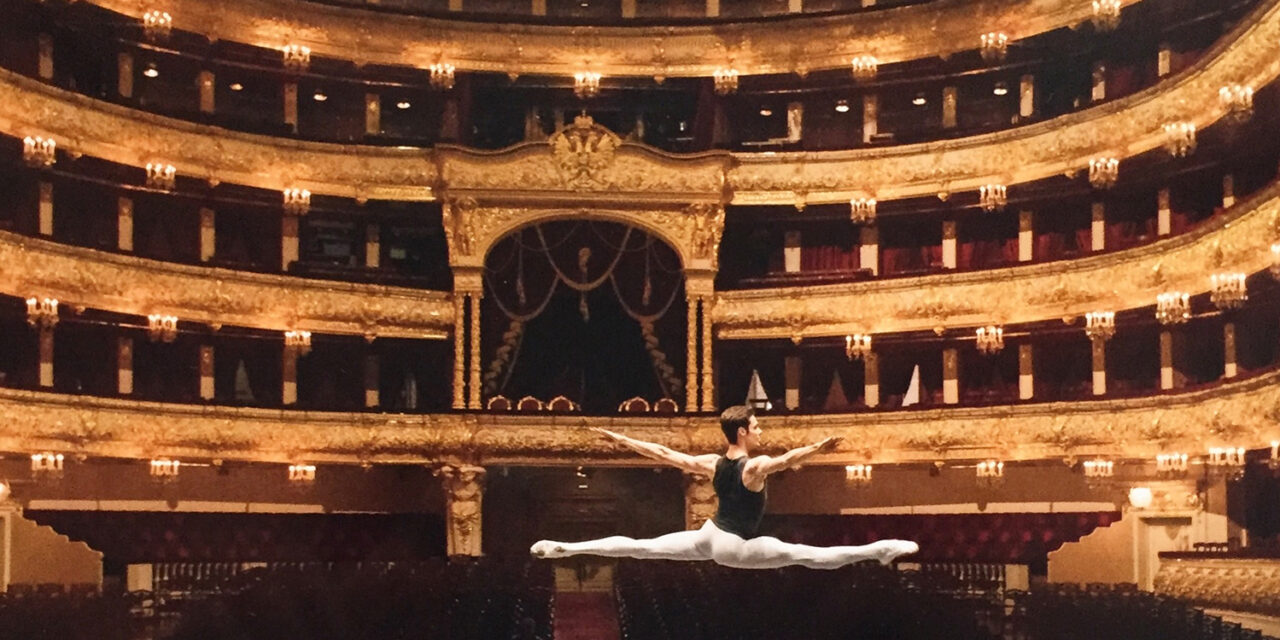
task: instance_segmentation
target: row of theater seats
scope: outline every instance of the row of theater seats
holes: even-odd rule
[[[579,405],[563,395],[557,396],[548,402],[544,402],[532,396],[526,396],[515,402],[500,394],[489,399],[486,403],[486,410],[491,411],[506,411],[529,412],[545,411],[558,412],[572,412],[581,410]],[[634,397],[620,403],[618,410],[621,413],[648,413],[673,414],[679,412],[679,407],[675,400],[665,397],[652,403],[641,397]]]
[[[1038,640],[1263,640],[1261,632],[1242,628],[1239,624],[1224,621],[1184,602],[1139,591],[1132,585],[1093,584],[1089,585],[1053,584],[1027,592],[1006,592],[1009,605],[1006,638],[1034,638]]]

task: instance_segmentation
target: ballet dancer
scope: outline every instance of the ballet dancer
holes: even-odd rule
[[[888,564],[899,556],[917,552],[919,548],[915,542],[900,540],[884,540],[861,546],[820,547],[782,542],[776,538],[756,535],[765,506],[765,483],[769,475],[798,466],[811,456],[834,448],[841,438],[831,437],[810,445],[794,449],[776,457],[750,455],[759,445],[762,431],[750,406],[735,406],[723,411],[719,422],[729,445],[724,456],[713,454],[693,456],[656,444],[635,439],[600,428],[592,428],[598,433],[640,454],[690,473],[712,476],[714,489],[719,501],[717,513],[697,530],[676,532],[651,539],[635,539],[619,536],[581,542],[538,541],[530,549],[536,557],[555,558],[582,554],[609,557],[697,561],[711,560],[728,567],[751,569],[770,569],[797,564],[814,569],[832,569],[866,560]]]

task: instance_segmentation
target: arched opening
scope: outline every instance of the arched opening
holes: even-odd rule
[[[639,396],[651,404],[664,397],[683,404],[688,312],[683,268],[675,250],[645,229],[621,223],[595,220],[554,220],[528,225],[497,240],[485,258],[482,312],[482,403],[500,395],[516,403],[529,396],[545,403],[562,395],[587,413],[615,413],[622,402]]]

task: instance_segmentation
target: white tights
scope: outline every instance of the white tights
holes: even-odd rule
[[[712,560],[724,566],[746,569],[769,569],[795,565],[816,569],[832,569],[866,560],[875,560],[886,565],[898,556],[918,551],[917,543],[900,540],[882,540],[867,545],[823,547],[786,543],[772,537],[758,537],[747,540],[718,528],[711,520],[707,520],[700,529],[667,534],[656,538],[640,540],[619,536],[574,543],[539,540],[530,550],[536,556],[550,558],[584,554],[604,557],[696,561]]]

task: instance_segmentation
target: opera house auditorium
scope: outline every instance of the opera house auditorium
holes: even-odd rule
[[[817,640],[822,639],[1246,640],[1280,636],[1280,0],[0,0],[0,637],[27,639]],[[592,430],[604,429],[695,456],[726,453],[720,412],[742,404],[754,408],[764,455],[838,437],[839,443],[770,478],[761,534],[819,547],[899,539],[920,544],[912,556],[835,568],[735,569],[709,562],[531,555],[535,541],[646,538],[700,527],[717,513],[718,481],[641,456]]]

